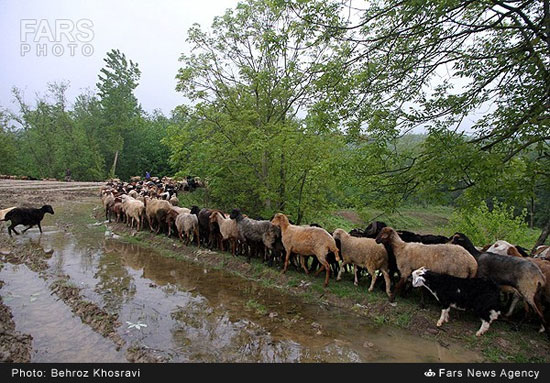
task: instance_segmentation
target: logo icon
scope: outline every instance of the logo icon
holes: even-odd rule
[[[433,371],[432,370],[432,369],[427,370],[429,371],[424,372],[424,375],[427,377],[433,377],[437,374]]]

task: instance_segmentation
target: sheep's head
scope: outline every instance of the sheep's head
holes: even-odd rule
[[[335,230],[332,235],[335,239],[336,240],[340,240],[343,235],[348,234],[342,229],[339,228]]]
[[[512,245],[507,242],[502,240],[498,240],[492,245],[487,249],[487,252],[494,253],[494,254],[507,255],[508,248],[512,247]]]
[[[194,205],[191,208],[191,212],[189,213],[193,214],[198,215],[201,209],[198,206]]]
[[[364,235],[368,237],[376,237],[384,227],[387,227],[387,224],[383,222],[379,221],[374,221],[367,226],[364,232]]]
[[[453,236],[452,235],[448,243],[450,244],[463,245],[466,243],[466,238],[465,234],[457,232],[455,232]]]
[[[51,205],[46,205],[42,206],[41,210],[42,210],[46,213],[51,213],[53,216],[54,212],[53,209]]]
[[[392,238],[395,231],[390,227],[384,227],[377,236],[376,239],[376,243],[381,244],[386,244],[390,243]]]
[[[209,218],[209,222],[211,223],[216,222],[217,218],[218,211],[214,211],[210,214]]]
[[[232,210],[230,214],[230,219],[236,219],[240,216],[242,216],[240,209],[235,208],[235,209]]]
[[[272,224],[276,226],[282,227],[283,226],[287,226],[289,223],[288,219],[285,215],[281,213],[277,213],[273,218],[271,221]]]
[[[518,257],[522,257],[521,253],[518,250],[515,246],[503,240],[498,240],[491,246],[487,249],[487,252],[493,253],[495,254],[515,256]]]
[[[412,272],[412,285],[415,287],[419,287],[424,286],[425,282],[425,280],[424,276],[428,270],[428,269],[424,266]]]

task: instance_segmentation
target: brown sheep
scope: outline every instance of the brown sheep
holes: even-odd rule
[[[389,227],[384,227],[376,238],[376,243],[382,243],[390,246],[396,258],[397,266],[401,275],[401,279],[397,284],[391,299],[393,300],[396,293],[400,291],[407,279],[413,271],[422,267],[427,267],[432,271],[441,274],[445,274],[461,278],[472,278],[476,276],[478,266],[476,260],[469,252],[459,245],[449,244],[435,244],[427,245],[420,243],[410,243],[404,242],[393,228]]]
[[[377,277],[376,271],[381,269],[386,285],[386,292],[389,298],[391,298],[391,282],[388,267],[388,255],[383,245],[376,243],[375,239],[354,237],[350,235],[342,229],[336,229],[333,234],[334,240],[339,240],[341,245],[341,257],[343,261],[338,274],[337,280],[340,280],[345,265],[350,264],[354,265],[355,280],[353,284],[358,285],[357,274],[357,266],[362,267],[367,269],[372,278],[370,286],[368,290],[372,293]]]
[[[157,235],[160,230],[162,225],[165,221],[166,215],[171,211],[172,205],[168,201],[156,199],[152,199],[146,196],[145,201],[145,210],[151,233],[154,229],[153,223],[157,223],[157,227],[155,231]]]
[[[287,269],[291,253],[298,254],[304,256],[315,256],[323,267],[318,270],[315,275],[318,275],[324,268],[326,271],[324,286],[328,286],[328,282],[330,274],[330,266],[326,259],[328,252],[334,252],[336,261],[340,261],[339,252],[334,239],[326,230],[317,227],[292,225],[284,214],[278,212],[270,222],[274,225],[280,227],[281,231],[282,241],[286,251],[285,262],[283,272],[284,274]],[[304,266],[302,256],[302,266],[308,274],[308,271]]]

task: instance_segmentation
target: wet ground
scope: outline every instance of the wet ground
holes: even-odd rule
[[[31,270],[25,262],[18,264],[7,259],[0,273],[4,285],[0,290],[4,303],[12,312],[17,332],[32,335],[31,362],[111,362],[132,361],[213,362],[458,362],[480,361],[484,359],[477,353],[455,345],[441,345],[439,341],[421,338],[413,332],[387,326],[376,326],[352,311],[326,305],[306,303],[303,299],[240,277],[226,271],[199,265],[195,262],[170,258],[152,249],[117,238],[98,218],[99,197],[81,197],[76,201],[69,199],[54,206],[55,216],[47,215],[43,222],[44,232],[41,236],[36,228],[11,240],[4,229],[0,235],[0,248],[6,253],[33,249],[43,253],[47,268]],[[192,258],[209,256],[191,247],[176,251],[187,251]]]

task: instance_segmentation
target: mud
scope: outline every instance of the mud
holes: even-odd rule
[[[2,297],[0,297],[0,362],[13,362],[17,363],[28,362],[31,360],[32,343],[32,337],[28,334],[22,334],[15,330],[15,324],[10,308],[4,304]]]

